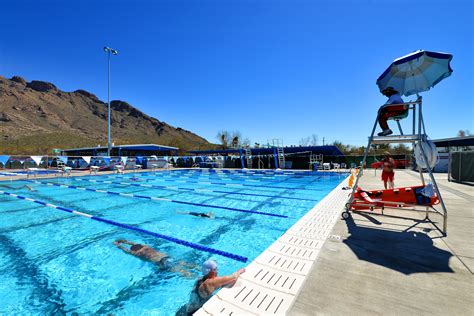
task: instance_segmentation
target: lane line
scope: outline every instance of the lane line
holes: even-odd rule
[[[203,184],[210,185],[234,186],[237,187],[247,187],[266,188],[270,188],[284,190],[293,190],[314,191],[320,191],[319,189],[303,188],[281,187],[277,186],[261,185],[257,185],[241,183],[242,184],[234,183],[228,183],[214,182],[200,181],[180,180],[176,180],[164,178],[159,176],[146,176],[144,177],[156,179],[162,178],[161,179],[166,182],[183,183]],[[190,177],[189,177],[185,177],[183,178],[190,179]],[[129,179],[132,177],[123,177]]]
[[[229,258],[238,261],[243,262],[247,262],[248,258],[228,252],[209,247],[199,244],[187,241],[166,235],[154,232],[144,229],[126,224],[114,221],[101,217],[94,216],[89,214],[80,212],[75,210],[59,206],[53,206],[52,204],[7,192],[3,191],[0,191],[0,194],[2,194],[20,199],[26,200],[38,204],[73,214],[81,216],[97,221],[112,225],[131,230],[139,232],[172,242],[180,245],[198,250],[207,252]]]
[[[262,194],[248,193],[244,193],[228,191],[214,190],[198,189],[177,187],[161,185],[139,184],[135,183],[125,182],[112,181],[102,180],[94,180],[75,178],[74,180],[91,182],[98,183],[112,184],[127,185],[139,187],[150,188],[164,189],[175,190],[179,190],[199,192],[208,192],[224,194],[239,195],[250,196],[265,197],[281,199],[296,200],[315,202],[319,201],[318,199],[314,199],[293,197],[288,197],[273,195]]]
[[[222,209],[239,212],[255,214],[283,218],[288,218],[288,216],[278,214],[256,211],[236,208],[206,204],[189,202],[158,197],[154,197],[142,195],[133,194],[129,197],[144,199],[162,201],[167,202],[197,206],[209,208]],[[26,180],[30,182],[59,187],[71,189],[79,189],[80,187],[47,182],[40,181],[36,180]],[[89,188],[84,188],[88,191],[102,193],[112,195],[121,195],[120,192],[116,192]]]

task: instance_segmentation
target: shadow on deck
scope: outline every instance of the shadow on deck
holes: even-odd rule
[[[381,224],[378,220],[368,215],[362,214],[371,224],[367,226],[356,224],[352,216],[347,219],[346,222],[350,236],[343,241],[354,253],[359,259],[397,271],[407,275],[414,273],[449,272],[454,272],[449,266],[449,261],[452,256],[450,252],[438,248],[434,246],[433,238],[428,235],[429,229],[417,231],[410,230],[424,221],[419,221],[414,225],[409,227],[404,230],[389,230],[376,227]]]

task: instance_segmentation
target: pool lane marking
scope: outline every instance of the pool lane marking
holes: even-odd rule
[[[257,183],[262,183],[273,184],[285,182],[292,178],[288,178],[283,180],[268,180],[266,179],[256,180],[245,178],[240,177],[234,178],[228,175],[208,174],[210,175],[200,174],[183,173],[178,175],[167,174],[163,176],[159,175],[163,178],[188,179],[201,179],[207,181],[211,180],[230,181],[237,181]],[[156,176],[156,174],[148,174],[143,177],[151,177]],[[180,182],[178,179],[176,182]],[[289,183],[295,183],[294,181]],[[301,183],[295,182],[299,184]]]
[[[161,178],[162,180],[166,182],[183,183],[204,184],[211,185],[221,185],[225,186],[244,187],[270,188],[284,190],[295,190],[316,191],[320,191],[319,189],[303,188],[280,187],[276,186],[261,185],[243,184],[232,183],[210,182],[198,181],[182,180],[178,180],[168,179],[158,176],[154,176],[150,175],[152,176],[145,176],[148,178],[157,179]],[[129,179],[132,177],[123,177]],[[190,179],[190,176],[185,178]]]
[[[146,184],[140,184],[134,183],[113,181],[99,180],[86,179],[74,178],[74,180],[91,182],[98,183],[110,184],[129,185],[139,187],[149,188],[166,189],[178,191],[189,191],[202,192],[215,193],[237,195],[250,196],[265,197],[281,199],[296,200],[315,202],[319,201],[318,199],[314,199],[293,197],[287,197],[272,195],[261,194],[249,193],[244,193],[227,191],[200,189],[186,188],[170,186],[165,186]],[[227,186],[232,186],[236,184],[231,184]]]
[[[287,177],[283,180],[270,180],[264,179],[258,180],[244,179],[240,178],[236,179],[231,177],[227,174],[207,173],[193,172],[191,173],[187,172],[183,172],[177,171],[156,173],[146,172],[142,173],[140,177],[149,178],[155,178],[159,177],[163,179],[196,179],[222,181],[225,183],[231,181],[256,182],[261,182],[271,184],[273,183],[276,184],[284,182],[290,179],[297,179],[293,177]],[[262,185],[240,184],[239,185],[259,187],[275,188],[290,189],[295,189],[295,188],[281,187]],[[314,176],[306,176],[307,178],[312,177],[317,177],[310,181],[303,184],[309,185],[322,178],[322,176],[320,173],[318,177],[316,173]],[[316,191],[319,189],[305,188],[296,188],[301,190],[311,190]],[[172,182],[183,183],[186,180],[175,180]],[[199,183],[206,184],[210,183],[213,184],[217,184],[207,181],[202,181]],[[176,172],[178,174],[173,175],[172,172]],[[201,179],[201,175],[206,177]],[[301,184],[297,182],[291,182],[294,183]],[[213,178],[210,176],[216,176]]]
[[[256,214],[261,215],[283,218],[288,218],[288,216],[284,215],[243,209],[229,207],[198,203],[176,200],[165,198],[133,194],[129,195],[124,195],[123,193],[89,188],[84,189],[91,192],[96,192],[103,193],[111,195],[116,195],[129,196],[135,198],[139,198],[144,199],[161,201],[182,204],[204,207],[211,208],[222,209],[239,212]],[[29,182],[38,183],[50,186],[55,186],[64,188],[75,189],[80,189],[80,187],[69,185],[60,184],[40,181],[36,180],[28,180]]]
[[[185,173],[190,173],[213,174],[228,174],[246,176],[246,175],[253,176],[258,176],[262,178],[270,178],[275,176],[280,177],[289,175],[293,175],[301,177],[313,177],[316,175],[337,175],[344,174],[343,172],[339,173],[340,172],[287,172],[283,171],[277,172],[257,172],[241,170],[204,170],[200,169],[198,170],[194,169],[190,170],[189,168],[184,170],[178,170],[168,171],[168,173],[176,172]]]
[[[167,173],[161,173],[160,176],[162,178],[168,178],[181,179],[183,178],[190,179],[194,178],[195,179],[209,180],[232,181],[236,180],[246,182],[260,182],[270,184],[276,184],[280,183],[285,182],[291,179],[297,179],[297,178],[289,176],[282,180],[276,179],[275,180],[258,178],[261,180],[257,180],[246,178],[244,178],[237,174],[232,174],[232,176],[229,174],[205,173],[193,172],[195,173],[182,172],[178,171],[177,174]],[[157,173],[144,172],[140,175],[143,177],[156,177]],[[301,184],[301,182],[290,182],[293,183]],[[321,179],[321,176],[318,176],[317,179]],[[181,182],[179,179],[174,182]],[[234,178],[237,175],[238,179]],[[315,182],[311,181],[310,183]]]
[[[0,191],[0,194],[2,194],[20,199],[25,200],[48,207],[54,208],[59,210],[81,216],[97,221],[112,225],[139,232],[172,242],[180,245],[198,250],[207,252],[229,258],[238,261],[243,262],[247,262],[248,258],[228,252],[209,247],[199,244],[183,240],[177,238],[162,234],[154,232],[144,229],[126,224],[114,221],[101,217],[95,216],[85,213],[59,206],[54,205],[38,200],[33,199],[26,197],[3,191]]]
[[[267,175],[251,173],[231,173],[215,172],[211,172],[187,171],[183,171],[177,170],[177,173],[183,174],[202,175],[206,175],[210,176],[211,175],[228,177],[230,176],[237,177],[241,179],[260,179],[258,180],[246,180],[249,181],[261,181],[274,182],[278,182],[279,178],[299,179],[313,177],[313,175],[298,176],[291,174],[281,174]],[[171,174],[175,171],[166,173]]]

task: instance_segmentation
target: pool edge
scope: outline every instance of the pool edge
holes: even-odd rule
[[[246,268],[246,272],[242,274],[235,287],[222,289],[207,302],[193,315],[242,314],[286,314],[290,309],[312,271],[315,263],[318,259],[320,251],[327,240],[341,213],[348,198],[348,192],[341,189],[347,185],[348,176],[343,181],[309,211],[257,257]]]

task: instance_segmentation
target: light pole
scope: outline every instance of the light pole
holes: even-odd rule
[[[111,127],[110,120],[111,115],[110,104],[110,58],[111,54],[116,56],[119,52],[109,47],[104,47],[103,50],[107,53],[108,57],[108,103],[107,101],[108,107],[108,156],[110,156],[111,150]]]

